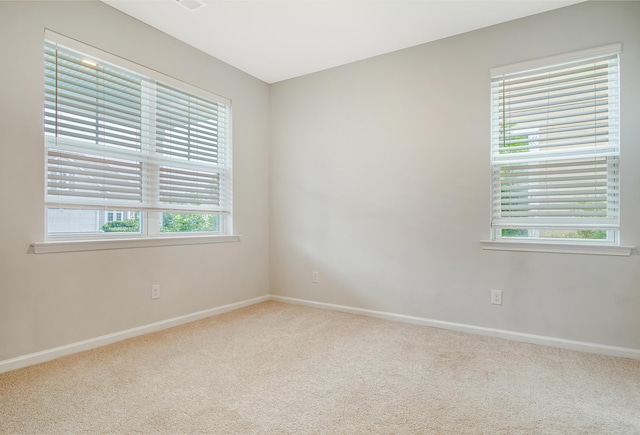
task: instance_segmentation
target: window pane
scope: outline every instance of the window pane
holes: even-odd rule
[[[141,233],[140,212],[121,210],[108,210],[62,209],[49,208],[47,212],[47,223],[48,235],[67,235],[71,234],[92,235],[111,233]]]
[[[98,144],[111,147],[139,150],[141,146],[142,126],[141,106],[142,102],[142,79],[122,68],[89,57],[74,50],[46,41],[45,46],[45,134],[88,144]]]
[[[620,200],[619,195],[619,92],[618,61],[620,44],[549,59],[547,66],[538,60],[534,68],[530,62],[492,70],[492,185],[492,236],[498,238],[618,242]]]
[[[45,152],[45,207],[47,211],[47,236],[90,239],[134,235],[154,238],[160,234],[221,233],[230,228],[232,178],[231,174],[230,101],[200,89],[45,30],[45,106],[44,110]]]
[[[216,214],[200,214],[178,213],[163,213],[162,215],[161,232],[165,233],[182,232],[220,232],[220,215]]]
[[[558,230],[536,229],[501,229],[501,236],[507,238],[525,238],[548,239],[563,239],[586,240],[607,240],[608,236],[606,230],[586,229],[576,230],[572,229]]]

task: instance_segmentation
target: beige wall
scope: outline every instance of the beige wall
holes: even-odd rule
[[[269,90],[268,85],[127,16],[100,2],[10,2],[0,1],[0,148],[2,155],[0,170],[0,325],[0,361],[6,359],[268,294],[268,152]],[[35,255],[28,252],[29,243],[42,240],[44,224],[43,195],[43,145],[42,122],[43,92],[43,37],[45,27],[233,100],[235,231],[243,236],[240,243],[149,248]],[[158,300],[150,300],[151,283],[161,283],[162,297]]]
[[[558,338],[640,349],[640,255],[622,258],[584,255],[482,251],[478,242],[489,237],[489,105],[489,68],[622,41],[622,243],[640,247],[640,2],[589,2],[491,27],[273,85],[271,89],[271,294]],[[490,289],[504,290],[504,306],[490,305]],[[320,284],[311,284],[311,270],[321,271]]]

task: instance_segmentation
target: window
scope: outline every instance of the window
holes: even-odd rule
[[[492,129],[491,133],[492,205],[491,226],[492,240],[520,240],[556,242],[619,244],[620,189],[619,184],[619,54],[622,46],[617,44],[537,61],[493,69],[491,73]]]
[[[44,112],[47,238],[64,237],[72,239],[102,237],[156,237],[188,233],[231,234],[231,187],[230,101],[48,31],[45,38],[45,103]]]

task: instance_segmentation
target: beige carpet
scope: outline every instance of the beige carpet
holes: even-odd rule
[[[362,434],[366,433],[505,434],[640,434],[640,361],[586,354],[274,302],[266,303],[46,363],[0,375],[0,433],[157,433]]]

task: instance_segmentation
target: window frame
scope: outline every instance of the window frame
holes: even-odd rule
[[[561,239],[538,237],[528,237],[502,236],[503,226],[496,227],[493,220],[496,214],[494,210],[496,197],[495,189],[496,169],[499,173],[500,164],[494,161],[496,138],[495,125],[500,123],[498,106],[492,89],[491,106],[491,147],[490,164],[492,176],[490,199],[490,239],[481,242],[482,249],[489,249],[547,252],[592,253],[612,255],[629,255],[633,247],[620,245],[619,210],[617,216],[617,228],[607,229],[607,238],[602,240],[592,239]],[[526,74],[542,68],[553,68],[560,69],[562,65],[597,57],[621,53],[623,45],[618,43],[592,49],[584,50],[491,69],[490,74],[493,89],[493,82],[502,77],[512,74]],[[618,81],[618,103],[620,86]],[[619,145],[616,157],[619,159]],[[523,159],[523,161],[530,161],[536,159]]]
[[[49,41],[79,53],[89,59],[95,59],[150,81],[211,102],[226,107],[224,117],[226,130],[223,138],[216,141],[216,150],[225,153],[224,159],[215,165],[221,170],[220,193],[222,199],[218,210],[193,210],[189,206],[174,208],[167,206],[160,208],[145,206],[146,202],[132,208],[109,204],[87,208],[71,203],[46,201],[48,175],[46,162],[45,164],[44,242],[33,243],[34,250],[42,252],[57,252],[55,246],[64,246],[63,250],[112,249],[116,246],[128,247],[147,246],[161,246],[177,244],[210,243],[221,241],[238,241],[239,237],[233,234],[233,216],[232,113],[231,100],[225,98],[130,61],[46,29],[44,41]],[[112,212],[115,218],[116,211],[140,211],[140,232],[49,233],[48,224],[48,209],[68,209],[66,208],[108,212]],[[174,213],[218,215],[219,231],[161,232],[162,212]],[[58,141],[57,136],[44,134],[44,156],[46,160],[52,141]],[[188,166],[190,158],[181,160],[182,166]],[[155,188],[157,193],[160,188],[158,184]],[[142,117],[149,116],[141,111]],[[155,163],[145,163],[153,167]],[[164,239],[174,239],[171,243]],[[161,151],[149,151],[153,154]],[[110,246],[103,249],[99,246]],[[70,248],[76,245],[78,249]]]

